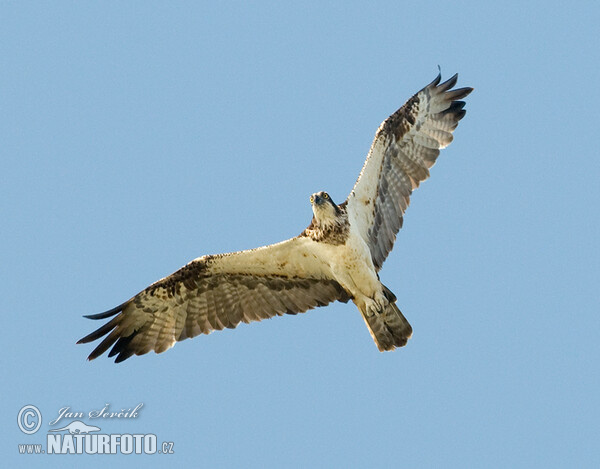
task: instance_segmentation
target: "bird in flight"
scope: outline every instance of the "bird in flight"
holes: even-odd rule
[[[359,310],[379,351],[388,351],[405,345],[412,334],[412,328],[397,306],[395,295],[380,282],[378,273],[392,248],[412,192],[427,177],[441,150],[451,143],[454,130],[465,114],[463,99],[473,88],[453,88],[457,81],[457,75],[442,83],[439,74],[431,83],[417,93],[380,125],[360,174],[348,198],[338,206],[327,192],[316,192],[310,196],[313,216],[309,226],[296,237],[275,244],[244,251],[199,257],[172,274],[154,283],[127,301],[106,312],[85,317],[97,320],[113,318],[76,343],[88,343],[104,337],[87,358],[91,361],[106,352],[118,362],[153,351],[161,354],[179,341],[226,328],[234,328],[241,322],[248,323],[286,314],[295,314],[336,301],[347,302],[351,299]]]

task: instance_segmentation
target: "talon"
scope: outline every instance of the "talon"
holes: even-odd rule
[[[375,297],[374,301],[377,308],[377,312],[382,314],[389,303],[387,299],[382,293],[378,293]]]
[[[369,298],[367,301],[365,311],[366,309],[366,316],[370,317],[376,314],[378,315],[383,313],[389,302],[382,294],[376,294],[374,299]]]

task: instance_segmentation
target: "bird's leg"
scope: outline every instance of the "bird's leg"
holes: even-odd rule
[[[381,314],[389,303],[381,291],[375,292],[374,298],[365,298],[365,306],[366,306],[365,310],[367,316],[372,316],[376,314]]]

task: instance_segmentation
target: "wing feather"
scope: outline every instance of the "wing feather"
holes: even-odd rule
[[[327,267],[312,251],[317,243],[306,237],[298,237],[287,241],[258,249],[196,259],[173,274],[153,284],[123,304],[106,312],[86,317],[94,319],[105,319],[111,317],[110,321],[82,339],[77,343],[86,343],[105,337],[87,358],[94,359],[110,349],[109,357],[116,356],[116,363],[135,355],[140,355],[153,351],[160,353],[170,348],[178,341],[225,328],[234,328],[241,322],[247,323],[285,314],[296,314],[337,300],[347,302],[350,298],[347,292],[331,277]]]
[[[412,192],[423,181],[429,177],[429,170],[435,163],[440,151],[452,142],[452,133],[465,114],[463,98],[471,92],[472,88],[452,89],[457,81],[457,75],[442,83],[439,74],[435,80],[412,97],[402,107],[383,122],[379,128],[359,177],[347,201],[347,209],[352,221],[369,247],[374,265],[379,270],[393,246],[397,233],[402,226],[403,214],[408,206]]]

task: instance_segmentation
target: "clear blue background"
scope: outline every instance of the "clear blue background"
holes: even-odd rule
[[[598,134],[600,84],[599,7],[591,2],[282,2],[5,2],[0,5],[0,214],[2,351],[1,422],[2,459],[6,467],[116,467],[181,465],[207,467],[599,467],[600,404],[599,349],[600,200]],[[310,221],[309,193],[325,188],[340,203],[353,186],[379,123],[436,76],[438,63],[445,77],[459,71],[459,85],[475,87],[453,144],[443,152],[428,181],[415,192],[395,248],[382,271],[382,280],[394,291],[415,332],[407,347],[392,353],[379,354],[354,306],[341,304],[185,341],[162,355],[151,354],[116,365],[105,356],[91,363],[84,360],[93,347],[74,343],[100,324],[81,317],[111,308],[197,256],[265,245],[297,235]],[[44,442],[49,422],[64,405],[86,413],[107,403],[115,410],[145,403],[137,420],[102,422],[103,432],[152,433],[175,444],[172,456],[19,456],[16,444]],[[20,433],[15,420],[20,407],[34,403],[43,413],[42,431],[32,437]]]

